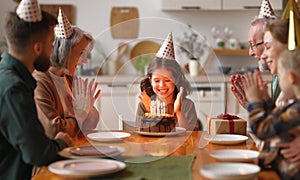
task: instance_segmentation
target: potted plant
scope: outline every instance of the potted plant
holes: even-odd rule
[[[197,33],[193,30],[191,25],[188,25],[188,30],[185,32],[184,33],[182,38],[178,39],[180,47],[180,51],[186,55],[189,59],[189,71],[192,76],[196,76],[199,75],[201,68],[199,61],[203,55],[205,50],[209,47],[208,46],[206,43],[206,39],[204,38],[201,39]]]

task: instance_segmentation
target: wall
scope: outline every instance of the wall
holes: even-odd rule
[[[191,24],[194,29],[201,34],[206,36],[209,44],[214,44],[214,40],[211,35],[211,28],[217,25],[220,27],[229,26],[233,31],[233,36],[238,38],[242,42],[247,42],[247,33],[250,21],[254,16],[258,14],[258,10],[236,11],[205,11],[183,12],[164,12],[160,10],[161,7],[160,0],[104,0],[55,0],[39,0],[40,4],[51,4],[55,2],[58,4],[73,4],[76,8],[76,24],[92,34],[96,38],[97,44],[95,48],[96,53],[92,57],[92,61],[100,66],[104,58],[98,57],[102,50],[110,59],[114,59],[117,51],[118,42],[127,42],[131,47],[140,40],[149,38],[158,40],[161,43],[166,36],[172,30],[174,37],[181,37],[186,28],[186,23]],[[112,6],[135,6],[139,9],[140,25],[139,35],[138,39],[112,39],[108,28],[110,23],[110,10]],[[251,65],[252,66],[256,66],[256,60],[254,60],[250,57],[242,56],[221,57],[220,64],[227,65],[238,67]],[[3,2],[1,2],[0,13],[2,17],[8,10],[12,10],[15,4],[12,0]],[[182,57],[180,53],[176,52],[181,64],[185,64],[188,60]],[[122,58],[122,64],[127,64],[129,55]],[[0,33],[3,34],[3,18],[1,18],[0,23],[1,26]],[[218,62],[213,62],[211,68],[218,66]],[[130,68],[128,64],[127,71],[130,72]]]

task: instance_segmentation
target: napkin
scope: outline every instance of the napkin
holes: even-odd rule
[[[125,180],[138,180],[145,179],[166,180],[164,179],[181,180],[183,179],[188,180],[192,180],[192,166],[195,156],[191,155],[186,156],[176,156],[158,157],[148,156],[138,157],[134,158],[134,162],[138,162],[139,158],[143,162],[149,162],[147,163],[126,163],[126,167],[123,171],[107,176],[101,178],[101,180],[105,179],[110,180],[116,180],[120,179]],[[95,177],[89,179],[100,179]]]

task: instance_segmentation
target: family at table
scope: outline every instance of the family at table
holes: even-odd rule
[[[73,145],[75,138],[95,129],[101,116],[94,106],[95,101],[102,94],[95,79],[84,79],[75,75],[76,67],[86,63],[87,55],[92,51],[95,41],[91,35],[78,27],[72,26],[60,8],[57,18],[41,10],[37,0],[22,0],[14,12],[8,12],[4,27],[9,50],[3,53],[0,65],[0,155],[1,159],[0,168],[0,179],[29,179],[39,171],[39,167],[48,165],[53,162],[64,159],[57,154],[64,149]],[[263,169],[273,169],[281,179],[300,179],[300,47],[299,13],[295,0],[289,0],[283,13],[282,18],[278,18],[274,13],[269,0],[262,0],[260,14],[252,21],[248,34],[249,54],[258,60],[260,71],[269,71],[272,75],[272,93],[270,98],[267,89],[267,85],[258,70],[242,75],[232,75],[231,80],[231,90],[241,105],[248,110],[249,114],[248,122],[251,128],[251,134],[258,138],[256,143],[259,150],[258,165]],[[146,76],[141,82],[141,91],[140,100],[136,114],[136,123],[138,128],[144,114],[150,112],[151,101],[155,100],[164,103],[166,113],[174,115],[177,126],[190,131],[196,131],[201,127],[193,101],[187,97],[191,92],[191,87],[184,73],[175,56],[172,33],[170,33],[149,65]]]

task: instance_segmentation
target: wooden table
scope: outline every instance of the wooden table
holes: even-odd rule
[[[226,149],[247,149],[256,150],[255,145],[251,139],[249,139],[245,142],[237,145],[216,145],[208,143],[205,147],[199,149],[199,140],[201,146],[206,144],[206,142],[203,138],[203,132],[199,131],[188,131],[183,133],[179,135],[166,137],[155,137],[143,136],[139,135],[134,132],[130,131],[125,131],[131,134],[131,136],[126,138],[122,142],[108,143],[102,143],[91,141],[90,142],[84,138],[74,140],[74,145],[85,145],[89,144],[104,145],[113,145],[125,147],[126,151],[119,157],[125,160],[129,157],[144,155],[151,155],[162,156],[170,154],[171,156],[186,155],[195,155],[196,157],[192,167],[193,179],[208,179],[200,175],[200,168],[204,165],[212,163],[219,162],[213,158],[209,155],[213,150]],[[41,171],[32,180],[63,180],[66,179],[62,176],[54,174],[49,171],[47,167],[43,167]],[[279,178],[274,171],[261,171],[256,179],[261,180],[279,180]]]

